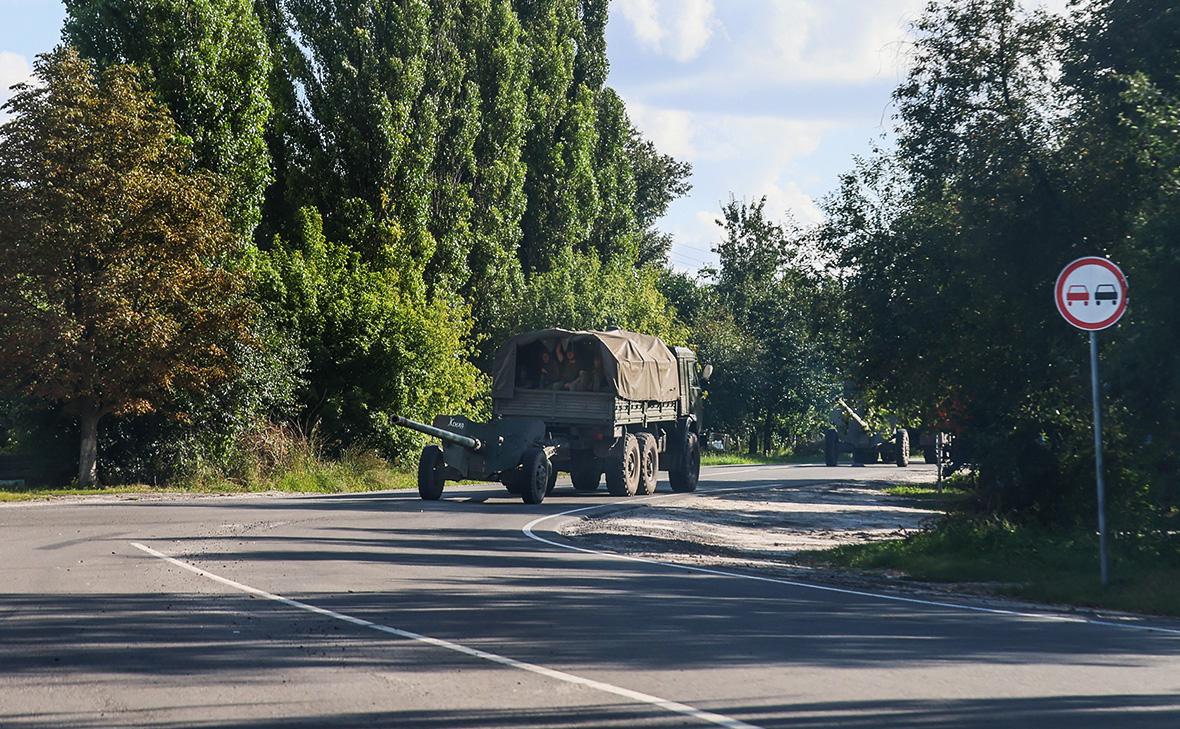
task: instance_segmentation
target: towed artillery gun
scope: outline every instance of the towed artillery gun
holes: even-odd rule
[[[825,435],[825,464],[830,467],[837,465],[839,454],[850,452],[854,464],[873,464],[879,461],[888,463],[893,461],[899,467],[909,466],[910,444],[908,431],[899,427],[890,438],[878,433],[841,398],[837,398],[837,403],[848,417],[848,425],[842,438],[836,429],[829,429]]]
[[[559,472],[569,472],[575,491],[597,491],[604,475],[608,491],[616,497],[655,493],[658,470],[666,470],[673,491],[694,492],[699,476],[702,384],[713,371],[710,365],[700,370],[695,353],[683,347],[669,347],[656,337],[622,330],[578,331],[547,329],[513,336],[496,351],[493,370],[493,413],[490,422],[480,423],[461,416],[439,415],[430,425],[395,416],[394,423],[440,439],[443,444],[425,446],[418,464],[418,491],[423,500],[439,500],[448,480],[497,480],[526,503],[539,504],[553,489]],[[544,379],[549,355],[575,351],[579,369],[589,374],[576,387]]]

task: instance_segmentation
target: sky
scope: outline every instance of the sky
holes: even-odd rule
[[[766,196],[769,215],[806,224],[821,220],[819,201],[836,187],[839,174],[850,169],[854,155],[866,155],[892,127],[891,91],[905,75],[910,54],[909,29],[927,0],[612,0],[607,36],[610,67],[608,83],[623,96],[633,123],[664,152],[693,164],[692,192],[673,203],[659,226],[674,236],[670,262],[675,268],[692,271],[717,260],[710,249],[720,236],[716,220],[729,197],[750,201]],[[7,98],[9,85],[28,79],[32,57],[58,43],[65,8],[55,0],[0,0],[0,104]],[[1024,0],[1026,5],[1043,5],[1055,12],[1064,12],[1067,0]]]

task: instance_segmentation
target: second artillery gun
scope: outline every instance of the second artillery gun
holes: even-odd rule
[[[700,417],[701,385],[713,368],[700,369],[693,351],[666,345],[656,337],[622,330],[582,331],[550,329],[516,335],[497,350],[493,371],[493,417],[485,424],[460,416],[439,415],[430,426],[398,416],[394,423],[440,439],[443,444],[425,446],[418,464],[418,489],[422,499],[439,500],[447,480],[497,480],[526,503],[540,503],[553,489],[559,471],[568,471],[576,491],[597,491],[604,476],[610,494],[617,496],[654,493],[658,470],[666,470],[671,488],[679,492],[695,491],[700,469]],[[572,351],[583,375],[575,387],[545,379],[552,357]]]
[[[899,467],[909,466],[910,446],[908,430],[899,427],[890,438],[879,433],[854,411],[843,399],[839,398],[837,403],[847,416],[847,427],[842,436],[835,428],[829,429],[825,435],[824,451],[826,466],[837,466],[839,453],[851,453],[853,464],[872,464],[881,461],[886,463],[893,462]]]

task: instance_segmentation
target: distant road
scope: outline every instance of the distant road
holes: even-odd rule
[[[555,532],[564,511],[618,502],[605,494],[578,496],[559,484],[559,494],[532,508],[494,486],[449,488],[443,503],[422,502],[411,492],[315,497],[246,497],[2,506],[0,516],[0,727],[519,727],[757,726],[764,727],[1180,727],[1180,628],[1168,622],[1107,624],[1067,615],[994,611],[969,599],[912,599],[721,571],[699,571],[586,551]],[[700,490],[840,480],[889,479],[894,467],[751,466],[705,468]]]

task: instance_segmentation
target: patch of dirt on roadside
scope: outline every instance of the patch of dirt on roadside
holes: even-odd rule
[[[910,498],[888,494],[884,489],[899,482],[920,482],[922,474],[898,475],[889,481],[820,482],[687,494],[631,506],[624,502],[612,511],[567,522],[558,529],[559,533],[577,539],[580,544],[607,551],[663,562],[718,569],[736,569],[764,575],[853,589],[882,590],[893,596],[938,600],[971,597],[972,603],[993,609],[1042,611],[1144,625],[1160,625],[1160,617],[1063,605],[1042,605],[1002,596],[1003,583],[931,583],[916,581],[895,570],[845,570],[813,565],[805,554],[842,545],[901,538],[938,518],[943,512],[933,508],[921,508]]]
[[[803,552],[900,537],[923,526],[942,512],[914,507],[908,499],[885,494],[886,482],[828,482],[713,493],[699,493],[676,499],[666,499],[598,517],[590,516],[561,526],[561,534],[593,542],[602,548],[667,561],[704,565],[742,565],[773,566],[800,569],[796,556]]]

